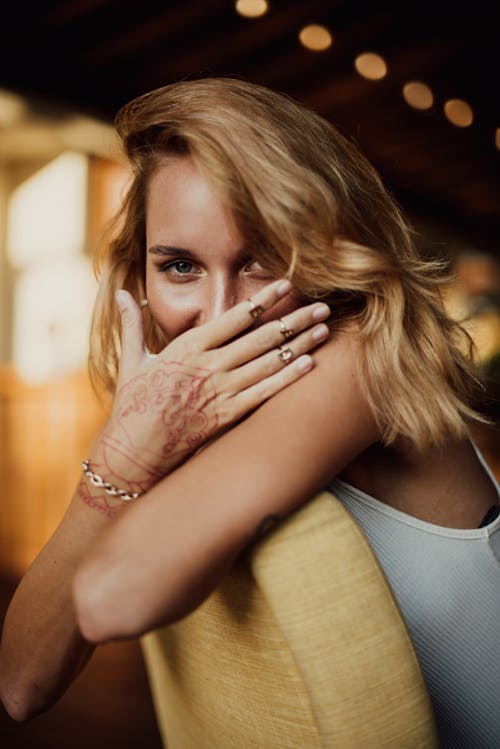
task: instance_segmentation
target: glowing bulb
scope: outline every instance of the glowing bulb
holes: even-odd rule
[[[21,121],[27,110],[27,106],[21,97],[15,94],[0,88],[0,127],[10,127]]]
[[[447,118],[450,122],[458,127],[467,127],[471,125],[473,121],[473,113],[471,108],[468,103],[460,99],[449,99],[444,106],[444,111]]]
[[[431,89],[425,84],[418,81],[410,81],[403,88],[403,95],[407,103],[415,109],[424,110],[431,108],[433,104],[434,98]]]
[[[242,16],[249,18],[256,18],[265,14],[269,7],[267,0],[237,0],[235,7],[237,12]]]
[[[304,47],[314,51],[323,51],[327,49],[332,45],[333,41],[332,35],[326,27],[316,24],[312,24],[302,28],[299,34],[300,41]]]
[[[496,129],[495,138],[495,143],[498,150],[500,150],[500,128],[498,128]]]
[[[354,63],[357,71],[361,76],[370,80],[379,80],[385,77],[387,73],[387,65],[384,59],[378,54],[370,52],[366,52],[357,56]]]

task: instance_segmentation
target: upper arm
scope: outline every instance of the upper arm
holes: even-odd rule
[[[291,502],[295,496],[302,503],[319,490],[361,452],[379,438],[379,432],[360,385],[358,361],[362,346],[354,333],[339,333],[315,352],[315,368],[308,374],[270,400],[253,415],[246,426],[249,439],[263,440],[266,447],[278,463],[277,470],[269,474],[269,482],[287,476],[286,492]]]
[[[336,334],[314,354],[316,366],[310,373],[273,397],[245,420],[216,440],[157,485],[126,514],[104,538],[84,565],[76,585],[76,597],[85,636],[95,640],[135,634],[185,615],[209,593],[235,556],[252,538],[261,519],[270,514],[285,515],[310,498],[357,455],[378,438],[376,425],[362,394],[357,376],[360,345],[353,333]],[[128,622],[118,623],[119,600],[128,601],[132,591],[137,600],[136,621],[130,613]],[[113,618],[114,623],[100,635],[86,614],[98,614],[100,609]]]
[[[354,458],[378,438],[378,429],[361,390],[358,374],[359,341],[354,334],[345,333],[336,335],[314,353],[316,367],[307,375],[273,397],[241,424],[215,443],[204,457],[204,474],[210,476],[210,466],[224,462],[223,474],[218,474],[219,488],[229,495],[239,497],[241,512],[240,539],[255,530],[254,520],[270,513],[285,514],[310,498]],[[248,521],[244,510],[248,508]]]

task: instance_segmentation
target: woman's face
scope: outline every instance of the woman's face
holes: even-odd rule
[[[174,157],[157,170],[150,181],[146,207],[146,288],[149,310],[169,341],[186,330],[212,320],[237,303],[250,297],[273,279],[252,257],[252,248],[246,245],[232,217],[194,166],[190,157]],[[262,321],[281,317],[296,308],[299,303],[289,294],[267,314],[262,316]]]

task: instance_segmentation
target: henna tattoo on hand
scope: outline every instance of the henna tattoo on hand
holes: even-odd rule
[[[219,425],[216,403],[217,394],[211,371],[191,366],[181,362],[160,360],[152,367],[133,378],[118,390],[109,422],[98,440],[95,453],[91,456],[93,469],[111,483],[130,492],[143,493],[217,433]],[[110,517],[114,516],[123,502],[112,498],[83,482],[78,489],[78,495],[90,507]]]
[[[177,455],[184,455],[192,452],[211,437],[217,430],[219,421],[215,405],[216,393],[211,372],[174,361],[160,361],[152,371],[138,375],[120,389],[116,397],[115,424],[119,429],[123,439],[112,436],[109,443],[133,456],[144,466],[154,473]]]

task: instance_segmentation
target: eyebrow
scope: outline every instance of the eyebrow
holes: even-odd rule
[[[192,260],[196,260],[197,256],[196,252],[185,248],[169,245],[161,244],[157,244],[148,248],[148,254],[159,255],[165,257],[175,257],[182,256]],[[244,259],[251,259],[252,255],[251,252],[247,246],[243,246],[238,251],[239,256]]]
[[[195,259],[195,253],[187,249],[169,245],[158,244],[152,246],[148,249],[148,253],[157,255],[170,257],[182,255],[191,259]]]

